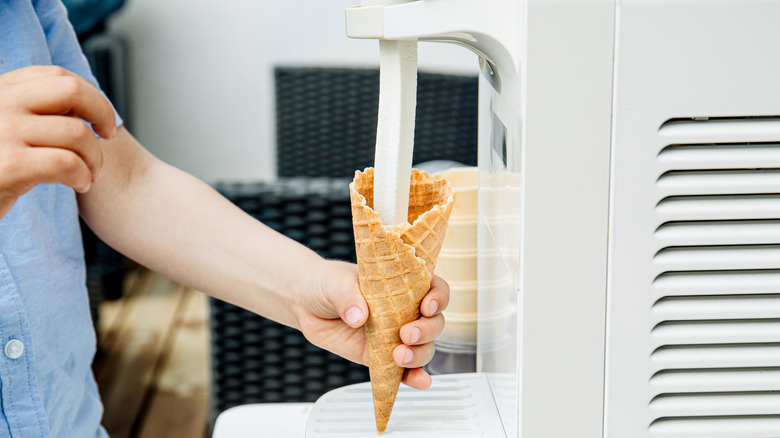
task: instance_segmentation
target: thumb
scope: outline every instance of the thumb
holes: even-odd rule
[[[336,262],[339,266],[334,266],[330,271],[330,276],[333,281],[325,282],[323,292],[332,305],[339,316],[347,325],[353,328],[357,328],[364,325],[368,317],[368,306],[360,291],[357,272],[357,267],[353,264],[342,262]]]

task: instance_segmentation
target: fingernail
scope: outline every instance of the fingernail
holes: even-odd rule
[[[363,317],[363,312],[358,306],[353,306],[347,311],[345,315],[347,324],[353,326],[359,322]]]
[[[417,343],[421,338],[421,334],[422,334],[420,329],[416,327],[415,326],[412,330],[411,335],[411,343]]]
[[[116,125],[114,125],[112,130],[112,134],[111,137],[113,137],[117,135],[118,131],[118,129]]]
[[[406,351],[404,355],[404,364],[409,364],[412,360],[414,356],[414,353],[412,349],[406,349]]]
[[[435,315],[439,308],[438,302],[436,300],[432,300],[429,304],[429,316],[431,316]]]

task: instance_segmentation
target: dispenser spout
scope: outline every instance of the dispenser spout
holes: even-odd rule
[[[485,66],[489,66],[491,76],[495,74],[505,77],[514,77],[519,70],[520,29],[517,24],[517,18],[522,17],[520,5],[516,0],[364,0],[361,5],[346,8],[346,30],[349,37],[367,39],[400,40],[416,39],[422,41],[448,42],[467,47],[478,55]]]

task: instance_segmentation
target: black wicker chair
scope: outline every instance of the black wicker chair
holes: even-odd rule
[[[375,69],[317,68],[276,68],[275,73],[276,87],[277,167],[279,176],[352,177],[354,172],[373,165],[378,103],[379,72]],[[448,75],[420,72],[418,76],[414,163],[441,160],[455,161],[470,166],[477,165],[477,77]]]

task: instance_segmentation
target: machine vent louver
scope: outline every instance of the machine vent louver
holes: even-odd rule
[[[654,265],[658,271],[653,286],[658,298],[652,308],[653,314],[650,387],[650,435],[674,438],[725,437],[751,438],[780,436],[780,120],[776,117],[708,119],[674,119],[664,124],[658,132],[666,145],[658,154],[657,193]]]

